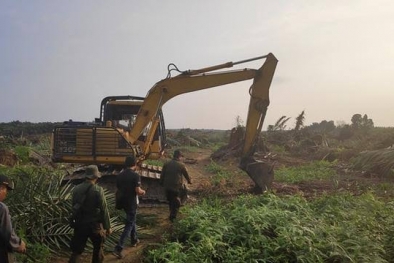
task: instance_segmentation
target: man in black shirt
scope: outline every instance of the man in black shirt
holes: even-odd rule
[[[136,221],[136,217],[138,202],[137,204],[138,195],[144,195],[146,191],[141,188],[141,183],[139,174],[135,173],[136,163],[134,156],[128,156],[125,160],[125,168],[117,177],[117,194],[122,201],[121,207],[117,208],[123,208],[126,214],[126,221],[124,229],[116,246],[113,253],[116,257],[120,259],[124,257],[122,252],[126,238],[131,237],[131,246],[135,246],[140,242],[137,236]]]

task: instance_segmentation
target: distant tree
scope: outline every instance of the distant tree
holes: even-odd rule
[[[314,122],[306,128],[310,129],[308,130],[314,131],[318,131],[320,127],[320,124],[316,122]]]
[[[330,120],[332,121],[329,121],[323,120],[320,124],[322,128],[325,132],[329,132],[335,130],[336,126],[335,127],[334,121]]]
[[[361,114],[354,114],[351,119],[351,123],[353,124],[351,124],[353,128],[358,129],[361,127],[362,123],[362,118]]]
[[[352,128],[357,129],[368,129],[374,127],[374,125],[373,120],[368,118],[367,114],[363,114],[365,115],[363,116],[360,114],[354,114],[351,119],[352,125],[351,123]]]
[[[297,131],[298,131],[304,126],[305,114],[304,109],[296,118],[296,124],[294,130]]]
[[[340,120],[336,122],[336,126],[339,128],[344,127],[346,125],[347,125],[345,121],[341,120]]]
[[[373,120],[368,118],[367,114],[364,114],[362,121],[362,124],[363,128],[368,128],[366,129],[372,128],[374,127],[374,123]]]
[[[240,116],[238,115],[236,118],[236,127],[244,127],[244,123]]]
[[[274,131],[285,130],[287,121],[291,118],[289,116],[288,118],[285,116],[283,116],[279,118],[275,124],[276,125],[269,125],[267,128],[268,131]]]
[[[274,131],[274,125],[268,125],[267,130],[268,131]]]
[[[305,127],[309,130],[313,132],[326,133],[330,132],[334,130],[335,130],[336,126],[335,127],[334,121],[328,121],[324,120],[319,123],[315,122],[310,125],[311,126]]]
[[[18,121],[11,121],[13,122],[5,123],[0,123],[0,135],[12,137],[20,137],[28,135],[37,135],[47,133],[51,133],[53,129],[56,125],[59,125],[59,123],[42,122],[40,123],[22,122]]]
[[[340,129],[338,137],[339,140],[342,141],[349,139],[353,136],[354,132],[353,133],[353,128],[349,125],[347,124],[342,127],[340,127]]]

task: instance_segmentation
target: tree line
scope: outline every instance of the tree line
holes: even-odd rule
[[[11,121],[13,122],[4,123],[0,123],[0,136],[15,137],[20,137],[24,136],[37,135],[51,133],[55,126],[60,125],[60,123],[45,122],[35,123],[29,122]]]

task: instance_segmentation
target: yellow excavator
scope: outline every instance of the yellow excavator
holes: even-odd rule
[[[113,96],[104,98],[101,103],[100,110],[100,117],[93,122],[81,122],[67,121],[53,130],[51,145],[53,162],[63,163],[96,164],[100,166],[100,170],[107,174],[116,174],[121,168],[126,156],[133,155],[137,158],[142,182],[147,191],[145,199],[164,201],[164,194],[158,185],[161,169],[158,165],[146,164],[146,160],[160,159],[163,155],[166,143],[165,125],[163,116],[162,107],[167,101],[178,95],[252,79],[253,83],[249,89],[250,100],[241,156],[240,168],[245,171],[255,183],[257,189],[264,190],[270,187],[273,179],[273,173],[272,166],[261,161],[256,161],[253,157],[256,142],[261,132],[269,103],[269,91],[278,60],[271,52],[267,55],[261,56],[236,62],[229,62],[196,70],[181,71],[173,64],[169,64],[167,77],[154,85],[149,91],[145,97],[125,96]],[[227,71],[222,70],[241,64],[262,59],[266,60],[259,69],[246,68]],[[175,77],[170,76],[173,71],[178,72]]]

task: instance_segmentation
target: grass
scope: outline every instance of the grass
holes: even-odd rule
[[[333,167],[333,163],[325,161],[315,161],[306,165],[295,167],[287,167],[279,169],[275,171],[275,180],[279,182],[292,183],[297,183],[316,180],[324,180],[328,179],[331,180],[335,180],[338,176]]]
[[[26,146],[16,146],[14,149],[14,151],[21,163],[25,164],[29,162],[29,156],[30,148]]]
[[[224,167],[220,166],[219,164],[212,160],[211,160],[210,164],[206,166],[206,170],[213,175],[211,180],[213,185],[218,186],[224,185],[228,183],[228,182],[231,178],[231,173],[227,171]]]

